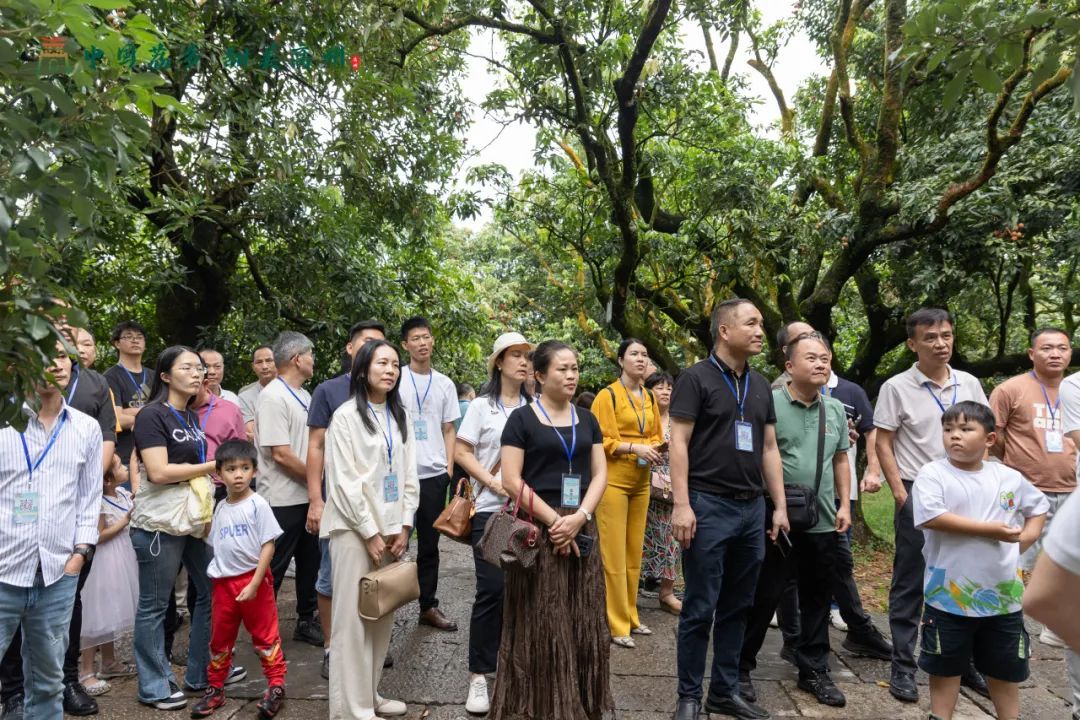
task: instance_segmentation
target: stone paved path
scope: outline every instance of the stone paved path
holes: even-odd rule
[[[466,693],[468,616],[473,590],[472,562],[466,547],[444,540],[440,592],[443,610],[463,628],[454,634],[417,626],[415,605],[399,612],[391,649],[397,665],[385,674],[381,689],[383,696],[402,699],[409,703],[409,720],[463,720],[470,717],[463,709]],[[921,720],[926,718],[928,695],[922,675],[923,701],[918,707],[897,702],[878,684],[888,680],[888,663],[854,657],[839,647],[843,636],[833,629],[833,646],[838,649],[832,659],[835,680],[848,698],[847,708],[835,709],[818,705],[810,696],[796,688],[796,669],[779,659],[780,636],[774,629],[768,637],[754,677],[761,703],[777,718],[804,717],[861,720]],[[677,619],[653,607],[654,601],[642,600],[642,620],[654,629],[654,636],[636,639],[636,650],[612,649],[612,687],[617,707],[614,716],[617,720],[668,720],[675,703],[675,632]],[[287,709],[278,717],[287,720],[327,718],[327,683],[319,676],[321,650],[291,641],[294,608],[291,581],[287,581],[279,602],[289,668]],[[1069,718],[1064,665],[1061,652],[1036,642],[1031,678],[1022,688],[1023,716],[1028,720],[1053,720]],[[230,701],[215,718],[255,718],[255,703],[265,686],[246,633],[239,642],[239,662],[249,668],[248,680],[230,689]],[[134,680],[115,681],[112,692],[99,698],[102,718],[121,720],[152,718],[187,717],[187,712],[161,713],[136,703]],[[993,717],[991,704],[980,697],[964,694],[955,717],[959,720],[976,720]],[[177,651],[186,639],[186,624],[177,639]],[[130,657],[130,647],[124,644],[120,654]],[[1028,621],[1034,637],[1038,626]],[[880,627],[887,628],[882,618],[875,618]]]

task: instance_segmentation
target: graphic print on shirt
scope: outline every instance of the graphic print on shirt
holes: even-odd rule
[[[1016,500],[1015,495],[1011,490],[1000,493],[999,506],[1003,511],[1010,512],[1016,510]]]
[[[1039,429],[1062,430],[1062,413],[1059,408],[1055,410],[1052,420],[1051,415],[1046,404],[1042,402],[1032,402],[1033,418],[1032,422],[1035,429]]]
[[[1024,588],[1021,571],[1017,569],[1017,578],[999,583],[993,587],[986,587],[965,577],[955,580],[947,577],[945,568],[931,566],[926,584],[925,593],[926,600],[947,612],[959,615],[978,616],[1005,615],[1015,611],[1021,605]]]

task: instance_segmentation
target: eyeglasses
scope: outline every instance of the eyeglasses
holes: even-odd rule
[[[181,365],[173,369],[175,372],[192,373],[200,375],[205,375],[207,371],[204,366]]]
[[[145,342],[145,337],[140,334],[124,334],[119,336],[118,340],[122,341],[133,342]]]

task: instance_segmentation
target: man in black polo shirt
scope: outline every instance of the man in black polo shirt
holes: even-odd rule
[[[705,711],[750,720],[769,718],[768,712],[738,696],[738,669],[747,613],[753,602],[758,575],[764,557],[766,537],[765,485],[775,507],[767,537],[774,542],[780,530],[788,531],[781,460],[775,434],[776,419],[769,381],[748,367],[748,359],[762,351],[764,334],[761,313],[746,299],[734,299],[719,303],[712,316],[713,353],[682,373],[676,383],[669,412],[672,420],[670,457],[674,504],[672,519],[674,537],[682,544],[686,592],[679,625],[678,655],[679,699],[674,720],[695,720],[700,712],[705,661],[712,629],[714,650],[709,696],[705,701]]]

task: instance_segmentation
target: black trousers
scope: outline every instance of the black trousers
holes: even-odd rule
[[[420,490],[419,505],[415,515],[415,528],[417,535],[417,565],[420,594],[419,603],[421,612],[438,606],[437,591],[440,560],[438,544],[440,536],[433,524],[446,505],[450,479],[448,474],[444,473],[440,475],[420,479]]]
[[[91,569],[91,563],[87,562],[83,567],[78,580],[72,615],[69,627],[68,644],[63,663],[63,680],[65,684],[78,682],[82,617],[81,592]],[[21,629],[17,629],[7,650],[0,662],[0,702],[6,703],[14,695],[24,695],[24,683],[21,638]]]
[[[503,609],[504,578],[502,569],[483,560],[477,548],[487,523],[495,512],[477,513],[472,519],[472,540],[476,581],[475,598],[471,614],[469,646],[469,671],[478,674],[487,674],[496,672],[497,659],[501,636]]]
[[[275,552],[271,564],[275,594],[279,591],[291,560],[295,557],[296,571],[295,575],[297,616],[302,620],[309,620],[313,618],[317,608],[315,585],[321,559],[318,537],[306,531],[306,521],[309,505],[305,504],[271,508],[283,532],[276,542]]]
[[[740,673],[750,673],[757,665],[756,659],[768,630],[771,617],[776,610],[788,579],[793,574],[797,577],[801,631],[795,648],[800,674],[828,671],[829,642],[828,629],[832,590],[836,583],[838,538],[835,532],[818,533],[791,533],[791,539],[794,547],[787,558],[783,557],[775,544],[767,542],[764,564],[759,577],[753,606],[749,615],[740,660]]]
[[[893,645],[892,671],[914,673],[916,669],[914,654],[920,623],[923,601],[925,561],[922,552],[924,541],[923,532],[914,526],[911,492],[912,482],[904,480],[903,484],[908,492],[908,499],[894,518],[895,544],[893,572],[889,596],[889,619]]]

